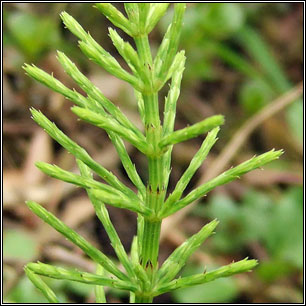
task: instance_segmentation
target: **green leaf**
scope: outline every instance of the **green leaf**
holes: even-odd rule
[[[267,77],[271,85],[280,93],[287,91],[291,87],[290,83],[287,79],[283,69],[277,61],[269,47],[258,32],[250,27],[245,26],[238,33],[237,37],[242,46],[250,55],[261,67],[264,73]]]
[[[217,216],[220,221],[218,228],[218,233],[211,241],[212,245],[219,251],[228,253],[229,252],[236,251],[240,248],[242,243],[240,235],[242,228],[239,221],[239,209],[234,201],[229,197],[225,195],[221,194],[217,194],[211,197],[208,207],[205,211],[206,215],[211,218],[216,218]]]
[[[48,303],[47,299],[43,295],[32,283],[25,275],[19,281],[17,285],[12,290],[6,298],[6,300],[9,300],[14,303],[31,303],[29,304],[37,303],[41,303],[45,304]],[[50,278],[42,277],[43,281],[47,283],[47,285],[51,287],[55,290],[58,297],[61,303],[66,303],[70,302],[67,297],[65,293],[65,288],[68,281],[59,282]]]
[[[275,205],[273,214],[271,218],[271,222],[268,233],[265,237],[265,241],[269,252],[274,258],[285,261],[285,262],[298,268],[303,268],[303,191],[302,187],[297,187],[295,188],[291,188],[279,202]]]
[[[303,213],[302,209],[303,197],[303,192],[301,187],[290,188],[279,200],[270,196],[253,190],[248,191],[242,200],[239,206],[228,197],[221,195],[217,195],[212,198],[205,213],[211,218],[219,217],[220,223],[218,229],[218,233],[211,242],[219,251],[226,252],[234,252],[244,247],[249,243],[254,242],[260,242],[267,251],[271,261],[271,266],[274,261],[276,266],[287,265],[288,269],[280,269],[280,275],[283,271],[291,271],[291,268],[302,268],[303,254],[302,250],[303,242]],[[261,270],[264,275],[269,273]]]
[[[24,231],[16,230],[9,230],[4,233],[3,252],[3,256],[8,258],[12,258],[19,259],[27,261],[33,259],[37,254],[37,250],[38,244],[35,240],[31,235]]]
[[[243,84],[240,90],[239,95],[239,101],[243,107],[247,112],[247,113],[252,114],[258,111],[259,110],[268,103],[269,103],[273,96],[273,93],[267,85],[263,82],[259,80],[250,80]]]
[[[238,294],[238,289],[236,284],[233,278],[221,278],[205,284],[187,288],[177,290],[172,293],[174,298],[177,303],[228,303],[232,301]],[[199,267],[188,267],[188,270],[186,269],[185,273],[190,275],[203,272]]]
[[[48,301],[42,294],[42,293],[37,290],[28,278],[24,276],[19,282],[17,285],[8,296],[7,299],[14,301],[14,303],[48,303]]]
[[[244,13],[240,5],[236,3],[215,3],[213,4],[206,4],[206,9],[202,17],[202,27],[205,32],[211,35],[215,38],[220,38],[222,39],[227,38],[237,31],[243,26],[244,22]]]
[[[10,32],[12,36],[16,43],[19,47],[27,56],[31,58],[35,58],[39,56],[44,51],[49,47],[56,48],[60,41],[60,38],[57,24],[52,20],[45,16],[43,18],[39,18],[32,14],[18,11],[8,15],[7,21],[7,25]]]
[[[291,274],[293,270],[285,261],[280,260],[276,260],[270,259],[272,260],[261,262],[256,270],[256,273],[263,281],[268,282],[273,282],[280,278],[281,277],[287,276]]]
[[[303,141],[304,130],[303,115],[303,102],[302,100],[298,100],[288,107],[288,109],[286,115],[287,121],[291,130],[291,132],[295,138],[296,139],[300,142],[302,143]]]
[[[239,213],[238,216],[241,221],[242,230],[241,233],[241,240],[246,244],[255,241],[261,241],[268,235],[271,230],[270,224],[274,206],[273,199],[265,194],[255,191],[251,190],[247,192],[242,201],[242,205],[239,209]]]
[[[249,27],[245,26],[238,33],[237,37],[242,46],[258,64],[261,67],[268,86],[274,89],[278,94],[282,94],[289,90],[292,86],[285,73],[283,68],[273,54],[268,45],[257,31]],[[300,100],[290,106],[287,111],[286,118],[294,136],[297,140],[302,141],[303,137],[303,104],[302,100]]]

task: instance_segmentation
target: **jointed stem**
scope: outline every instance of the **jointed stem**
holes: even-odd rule
[[[144,95],[146,127],[146,134],[147,140],[152,151],[152,156],[148,156],[148,162],[149,178],[146,195],[146,206],[150,208],[155,212],[158,212],[163,203],[165,192],[163,184],[163,156],[159,154],[159,149],[158,145],[161,135],[161,129],[159,117],[157,95],[156,93],[151,95]],[[154,272],[157,268],[157,264],[159,244],[159,238],[161,222],[149,220],[145,218],[144,221],[144,229],[141,256],[142,264],[145,269],[152,269]]]
[[[140,59],[146,70],[148,78],[145,82],[148,90],[141,95],[143,95],[145,118],[146,138],[149,148],[148,162],[149,178],[146,193],[146,206],[150,208],[155,212],[158,212],[162,205],[165,195],[165,189],[163,183],[164,179],[163,174],[163,156],[160,152],[158,144],[160,142],[162,130],[160,122],[158,100],[158,94],[154,90],[154,83],[152,70],[152,58],[147,34],[135,39]],[[158,268],[158,258],[161,221],[157,220],[153,220],[145,218],[142,237],[140,253],[140,257],[141,263],[150,278],[153,287],[155,277],[155,273]],[[135,302],[148,303],[152,302],[153,298],[149,293],[136,294]]]
[[[155,272],[158,266],[157,260],[158,260],[159,245],[160,233],[161,223],[160,221],[156,222],[152,222],[145,220],[144,227],[143,238],[142,255],[141,253],[142,260],[142,264],[148,274],[152,274],[152,272]]]

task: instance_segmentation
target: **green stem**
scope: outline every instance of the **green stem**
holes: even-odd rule
[[[150,274],[153,272],[157,270],[158,264],[159,241],[160,236],[161,222],[151,222],[145,219],[144,226],[142,251],[141,256],[142,260],[142,264],[146,271]]]
[[[152,75],[153,64],[151,52],[148,37],[148,35],[142,35],[134,38],[140,60],[143,67],[143,72],[144,70],[143,76],[146,78],[143,80],[145,87],[145,91],[147,91],[152,92],[153,84],[153,73]]]
[[[140,295],[136,294],[135,299],[135,303],[143,303],[143,304],[147,303],[151,303],[153,302],[153,298],[152,296]]]
[[[152,58],[147,35],[143,35],[134,39],[138,50],[139,57],[149,79],[144,80],[145,88],[142,94],[144,103],[144,107],[146,138],[149,148],[149,153],[147,154],[148,162],[149,179],[146,191],[146,199],[145,206],[155,211],[156,216],[164,201],[165,193],[165,188],[163,184],[164,179],[163,170],[164,158],[158,145],[161,139],[162,133],[162,128],[160,122],[158,99],[158,94],[154,90],[154,84],[152,66]],[[142,241],[140,241],[140,257],[141,263],[147,274],[151,282],[151,287],[154,287],[155,278],[158,267],[158,258],[161,223],[159,219],[154,220],[144,217],[143,226]],[[136,293],[135,300],[136,303],[152,303],[153,295],[147,291]]]
[[[159,115],[157,94],[143,96],[145,104],[146,133],[147,141],[151,149],[152,156],[148,156],[148,161],[149,179],[146,194],[146,206],[152,210],[157,214],[163,203],[165,195],[165,189],[163,183],[163,156],[159,154],[160,150],[158,144],[161,137],[161,128]],[[161,221],[157,220],[153,220],[145,218],[144,221],[144,228],[141,255],[142,264],[145,269],[150,275],[150,271],[156,271],[158,264],[159,238],[160,234]]]

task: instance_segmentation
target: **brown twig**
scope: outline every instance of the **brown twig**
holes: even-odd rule
[[[74,266],[89,272],[94,273],[96,266],[93,262],[85,258],[80,255],[67,250],[60,246],[54,245],[50,246],[50,245],[44,248],[43,249],[43,255],[47,257],[49,261],[55,261],[67,264],[71,266]]]
[[[291,103],[295,101],[301,95],[303,91],[303,83],[301,83],[295,87],[291,90],[286,93],[270,103],[239,128],[238,130],[229,142],[225,147],[221,153],[212,163],[200,182],[200,184],[212,178],[222,172],[235,155],[239,150],[243,144],[254,130],[259,126],[266,120],[280,111]]]

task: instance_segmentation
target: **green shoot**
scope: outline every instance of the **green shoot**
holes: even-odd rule
[[[198,187],[182,198],[183,193],[196,172],[203,163],[217,139],[217,135],[224,120],[223,115],[216,115],[180,130],[174,131],[176,107],[180,92],[181,82],[185,65],[185,52],[178,49],[184,14],[186,7],[185,3],[174,4],[174,15],[154,58],[152,56],[148,36],[165,13],[170,3],[124,3],[127,18],[110,3],[97,3],[96,8],[115,25],[134,39],[136,49],[122,39],[116,30],[109,28],[109,37],[123,59],[130,68],[130,72],[126,71],[115,58],[96,42],[71,15],[65,12],[60,15],[65,25],[79,40],[79,47],[88,58],[116,77],[127,82],[133,87],[138,106],[140,117],[144,125],[144,134],[135,126],[113,102],[106,98],[103,94],[77,67],[64,53],[58,51],[58,60],[65,71],[85,92],[85,96],[67,87],[50,75],[35,66],[25,64],[23,68],[28,75],[73,102],[72,112],[81,119],[106,131],[118,154],[128,177],[136,188],[135,192],[122,183],[115,175],[94,160],[86,151],[64,133],[38,110],[31,108],[32,117],[49,135],[75,157],[80,174],[72,173],[57,166],[37,161],[36,166],[47,175],[85,189],[98,217],[106,231],[119,261],[124,269],[120,270],[115,262],[92,245],[85,239],[40,205],[32,201],[27,202],[29,209],[78,247],[97,264],[96,274],[57,267],[41,263],[31,263],[26,266],[25,271],[30,280],[46,297],[52,303],[59,302],[52,290],[40,279],[39,275],[57,279],[63,279],[93,285],[97,303],[106,303],[104,286],[129,291],[131,303],[152,303],[155,296],[181,288],[205,283],[218,278],[249,271],[257,265],[257,261],[245,259],[202,274],[180,278],[176,278],[188,259],[214,231],[218,224],[217,220],[210,222],[176,249],[160,267],[158,261],[161,225],[165,218],[204,196],[213,189],[236,179],[242,175],[278,158],[283,152],[273,150],[253,158],[227,171]],[[205,139],[171,194],[166,198],[171,166],[171,156],[173,145],[196,137],[208,133]],[[108,214],[107,205],[134,211],[137,215],[137,233],[132,243],[130,257],[126,251]],[[148,167],[148,180],[147,185],[142,181],[126,150],[123,140],[127,141],[146,156]],[[161,122],[158,97],[158,93],[169,80],[170,88],[165,100],[163,122]],[[104,182],[94,181],[92,173],[96,173]]]

